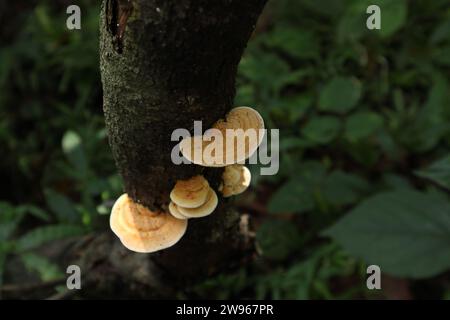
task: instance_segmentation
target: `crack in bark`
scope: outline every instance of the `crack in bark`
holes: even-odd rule
[[[130,0],[108,0],[106,3],[106,10],[107,26],[108,30],[112,37],[113,45],[117,53],[121,54],[123,51],[123,43],[125,31],[128,19],[131,14],[133,10],[133,6]]]

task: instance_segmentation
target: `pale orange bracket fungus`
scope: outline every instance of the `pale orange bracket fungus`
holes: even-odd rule
[[[203,176],[198,175],[186,180],[178,180],[170,195],[172,201],[169,205],[169,211],[174,217],[178,219],[197,218],[206,216],[212,213],[218,204],[218,199],[216,194],[207,181]]]
[[[208,181],[201,175],[198,175],[186,180],[178,180],[175,186],[170,194],[170,199],[176,204],[183,207],[188,208],[195,208],[200,206],[206,202],[208,194],[209,189],[210,189]]]
[[[218,198],[216,193],[215,192],[212,188],[210,188],[207,200],[204,204],[197,208],[192,208],[178,207],[179,212],[184,216],[190,218],[197,218],[204,217],[209,215],[214,211],[217,206],[218,202]]]
[[[195,164],[208,167],[222,167],[243,162],[253,154],[261,143],[264,135],[264,121],[260,114],[255,110],[249,107],[236,107],[227,114],[225,120],[221,119],[216,122],[211,129],[207,130],[203,136],[187,137],[180,142],[180,150],[184,157]]]
[[[169,205],[169,211],[172,215],[173,216],[178,219],[185,220],[188,218],[184,216],[180,213],[180,212],[177,205],[173,202],[171,201]]]
[[[222,183],[219,189],[222,193],[223,197],[228,197],[242,193],[249,187],[251,179],[251,174],[248,168],[242,165],[233,165],[225,167],[222,177]]]
[[[142,253],[148,253],[158,251],[172,246],[178,242],[185,233],[187,226],[187,220],[180,220],[165,212],[154,212],[139,204],[134,202],[127,194],[123,194],[115,203],[112,209],[110,220],[110,226],[112,230],[119,238],[124,246],[130,250]]]

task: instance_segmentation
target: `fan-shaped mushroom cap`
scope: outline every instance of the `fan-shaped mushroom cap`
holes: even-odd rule
[[[184,216],[180,213],[180,212],[177,205],[171,201],[169,205],[169,211],[174,217],[178,219],[185,220],[188,218]]]
[[[176,204],[181,207],[188,208],[194,208],[198,207],[202,205],[206,202],[209,190],[209,183],[203,176],[199,175],[186,180],[179,180],[176,184],[170,195],[171,200]]]
[[[183,220],[177,219],[167,213],[161,212],[154,212],[139,204],[134,202],[127,194],[123,194],[115,203],[112,209],[110,220],[110,226],[112,230],[119,238],[124,246],[131,250],[136,252],[149,253],[164,249],[172,246],[179,241],[184,234],[187,228],[187,220]]]
[[[263,138],[264,121],[260,114],[255,110],[249,107],[236,107],[228,113],[225,120],[218,120],[212,127],[217,131],[211,130],[208,134],[208,131],[202,136],[187,137],[180,142],[180,149],[184,157],[196,164],[209,167],[221,167],[242,162],[253,154],[261,143]],[[222,139],[216,139],[216,134],[220,134]],[[211,153],[205,151],[208,147]]]
[[[251,180],[251,174],[248,168],[242,165],[232,165],[226,167],[222,176],[223,181],[220,190],[224,197],[228,197],[239,194],[245,191],[249,187]]]
[[[192,208],[178,207],[179,212],[184,216],[188,217],[189,218],[196,218],[203,217],[209,215],[213,212],[216,207],[218,203],[218,198],[215,192],[211,187],[209,190],[207,201],[201,206],[197,208]]]

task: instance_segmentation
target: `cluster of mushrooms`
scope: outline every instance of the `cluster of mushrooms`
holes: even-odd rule
[[[155,212],[133,201],[126,193],[119,197],[113,206],[110,217],[110,225],[112,230],[119,238],[124,246],[130,250],[137,252],[148,253],[158,251],[172,246],[179,241],[186,232],[188,219],[204,217],[213,213],[218,204],[219,199],[216,193],[203,176],[198,175],[185,180],[178,180],[170,194],[170,202],[166,211]],[[264,121],[257,111],[249,107],[238,107],[231,110],[226,116],[225,120],[221,119],[214,124],[213,128],[219,130],[225,139],[219,140],[211,139],[206,132],[203,136],[185,137],[180,143],[180,150],[184,157],[198,165],[210,167],[225,167],[219,190],[224,198],[243,193],[249,186],[251,179],[250,171],[242,163],[254,153],[262,141],[264,126]],[[227,144],[226,131],[231,130],[241,130],[244,134],[248,130],[255,130],[257,134],[256,142],[246,138],[241,144],[233,142]],[[208,147],[213,147],[217,150],[222,150],[219,162],[215,156],[213,160],[203,156],[195,156],[195,152],[201,152]],[[198,149],[199,144],[202,149]]]

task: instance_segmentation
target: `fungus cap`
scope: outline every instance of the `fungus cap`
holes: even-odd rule
[[[250,170],[246,167],[242,165],[232,165],[226,167],[222,176],[223,180],[221,190],[223,197],[228,197],[242,193],[249,187],[251,180],[251,175]],[[239,175],[239,177],[236,181],[236,175]]]
[[[170,194],[170,198],[177,206],[181,207],[190,208],[194,208],[198,207],[202,205],[206,202],[209,190],[209,183],[202,175],[198,175],[186,180],[178,180]]]
[[[213,129],[217,129],[221,135],[221,139],[213,139],[214,134],[184,138],[180,143],[180,150],[184,157],[193,163],[198,165],[210,167],[221,167],[243,162],[253,154],[261,143],[264,136],[264,121],[260,114],[255,110],[249,107],[236,107],[227,114],[225,120],[219,120],[213,125]],[[212,154],[203,151],[208,147],[213,150]]]
[[[123,194],[114,204],[110,217],[110,226],[112,230],[119,238],[124,246],[131,250],[136,252],[147,253],[158,251],[172,246],[180,240],[184,234],[187,228],[187,220],[183,220],[177,219],[167,213],[161,212],[154,212],[139,204],[134,202],[127,194]]]
[[[169,211],[174,217],[178,219],[185,220],[188,218],[184,216],[183,216],[180,212],[177,205],[173,202],[171,201],[169,205]]]
[[[210,215],[215,209],[216,208],[218,203],[218,199],[217,195],[214,190],[210,188],[208,195],[207,201],[201,206],[197,208],[192,208],[178,207],[179,212],[184,216],[185,216],[189,218],[198,218]]]

